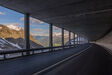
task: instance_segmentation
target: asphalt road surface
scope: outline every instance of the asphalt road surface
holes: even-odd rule
[[[75,57],[72,59],[53,69],[48,72],[42,75],[112,75],[112,55],[111,55],[103,48],[97,45],[93,44],[92,47],[91,47],[83,52],[83,53],[76,57]]]
[[[50,52],[48,53],[38,54],[30,56],[18,58],[4,61],[0,61],[0,75],[30,75],[34,74],[34,73],[39,71],[58,62],[74,54],[83,50],[91,45],[92,44],[83,44],[85,45],[81,45],[75,48],[66,49],[58,51]]]

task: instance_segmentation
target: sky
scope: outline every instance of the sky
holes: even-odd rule
[[[5,8],[1,6],[0,7],[0,24],[7,25],[16,25],[16,26],[24,28],[24,14],[19,13],[15,11]],[[47,36],[49,31],[48,32],[49,26],[49,24],[34,18],[30,17],[30,33],[33,35],[43,35]]]
[[[0,24],[7,25],[13,25],[24,28],[24,14],[19,13],[15,11],[5,8],[1,6],[0,7]],[[48,36],[49,34],[49,24],[34,18],[30,17],[30,31],[31,35],[36,36]],[[61,36],[61,29],[55,26],[53,28],[53,36]],[[68,36],[68,34],[69,33],[65,32],[65,35]]]

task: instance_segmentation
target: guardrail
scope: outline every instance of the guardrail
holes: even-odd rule
[[[28,49],[30,50],[24,49],[18,50],[14,50],[6,51],[8,50],[0,51],[0,55],[4,56],[0,59],[0,60],[4,60],[12,58],[20,57],[25,56],[27,56],[27,52],[29,52],[29,55],[37,54],[38,53],[42,53],[54,51],[68,48],[74,47],[74,45],[67,45],[65,46],[50,47],[46,47],[42,48]]]

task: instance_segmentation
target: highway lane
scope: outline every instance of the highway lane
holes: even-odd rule
[[[86,48],[90,46],[92,44],[83,44],[85,45],[81,45],[75,48],[68,49],[57,51],[47,53],[39,54],[34,55],[25,57],[18,58],[4,61],[0,61],[0,74],[3,75],[32,75],[32,74],[41,70],[60,61],[76,53],[81,51]]]
[[[61,65],[56,67],[56,68],[51,70],[48,72],[44,74],[41,75],[112,75],[112,60],[110,62],[109,58],[111,57],[112,58],[112,55],[111,55],[103,48],[99,46],[94,44],[94,45],[87,50],[86,50],[81,54],[79,56],[75,57],[72,59],[66,62]]]

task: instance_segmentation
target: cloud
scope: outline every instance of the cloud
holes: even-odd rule
[[[59,28],[55,26],[53,26],[54,30],[59,30]]]
[[[0,12],[0,15],[5,15],[5,13],[4,12]]]
[[[35,36],[49,36],[49,30],[46,31],[41,33],[32,32],[32,35]],[[53,37],[57,37],[61,38],[62,36],[61,32],[53,32]],[[69,36],[68,32],[65,32],[64,34],[64,38],[68,38]],[[40,30],[39,28],[38,32]],[[74,36],[77,37],[77,35]]]
[[[32,23],[38,23],[43,24],[44,22],[37,19],[31,17],[30,19]]]
[[[48,34],[38,33],[31,33],[31,35],[36,36],[50,36]]]
[[[49,30],[47,30],[45,31],[40,33],[32,32],[31,34],[34,36],[49,36]]]
[[[24,25],[20,23],[12,23],[7,25],[12,25],[17,26]]]
[[[61,32],[53,32],[53,37],[61,37]]]
[[[24,21],[24,17],[23,17],[19,19],[22,21]]]
[[[33,23],[38,23],[43,24],[45,22],[38,20],[40,19],[37,19],[30,17],[30,21]],[[22,21],[24,21],[24,17],[23,17],[19,19]]]
[[[45,34],[49,34],[49,30],[48,30],[43,33]]]
[[[38,31],[39,32],[43,30],[42,28],[38,29],[31,29],[34,31]]]
[[[75,37],[77,37],[77,34],[75,34]]]
[[[36,36],[42,36],[42,34],[38,33],[33,33],[32,31],[31,35]]]

